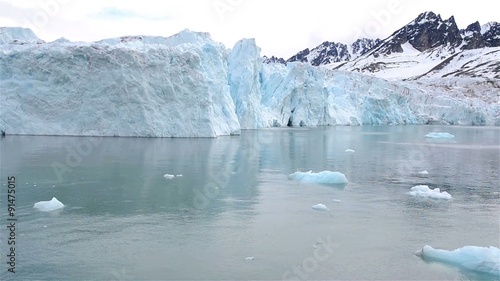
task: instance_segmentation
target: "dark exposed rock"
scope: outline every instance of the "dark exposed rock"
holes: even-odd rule
[[[286,64],[286,62],[283,58],[279,58],[274,56],[269,57],[265,56],[263,58],[263,62],[268,64],[273,63],[277,63]]]
[[[487,30],[482,34],[482,36],[486,46],[489,47],[496,47],[500,46],[500,24],[497,22],[491,22],[482,27],[482,28]]]
[[[307,47],[305,50],[301,51],[287,60],[287,62],[292,62],[296,61],[303,62],[308,62],[307,54],[308,56],[310,52],[310,51]]]
[[[485,47],[485,43],[483,39],[483,37],[481,33],[481,27],[478,21],[476,21],[476,22],[469,25],[466,29],[461,32],[463,36],[464,44],[462,47],[463,50],[467,50],[481,48]]]

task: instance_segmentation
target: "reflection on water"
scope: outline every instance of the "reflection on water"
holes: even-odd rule
[[[436,263],[427,263],[413,254],[425,244],[452,250],[466,245],[499,246],[499,190],[498,179],[500,132],[499,128],[420,126],[371,126],[365,127],[286,128],[243,131],[241,136],[221,137],[214,139],[175,139],[8,136],[0,140],[0,172],[3,180],[7,174],[17,177],[17,214],[19,221],[19,271],[14,280],[187,280],[280,279],[284,276],[301,279],[416,279],[494,280],[479,273],[469,272]],[[297,183],[288,179],[288,175],[298,170],[318,172],[325,170],[344,172],[350,183],[345,186],[330,186]],[[409,189],[418,183],[449,192],[453,197],[451,203],[408,197]],[[335,241],[335,247],[325,261],[316,261],[314,268],[304,268],[303,261],[313,257],[321,239]],[[67,206],[58,212],[44,213],[33,210],[33,203],[50,199],[54,196]],[[432,142],[423,137],[430,131],[446,131],[455,135],[453,142]],[[329,212],[316,212],[310,208],[319,202],[328,206]],[[12,278],[1,265],[1,279]],[[182,175],[166,180],[163,174]],[[6,198],[6,190],[1,188],[0,197]],[[5,243],[0,240],[0,250],[4,253]],[[428,169],[429,175],[417,174]],[[348,148],[356,153],[345,153]],[[254,260],[244,260],[253,255]]]

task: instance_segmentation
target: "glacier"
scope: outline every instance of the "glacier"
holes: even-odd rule
[[[390,81],[357,73],[329,69],[298,62],[284,64],[276,63],[264,64],[258,47],[254,39],[241,39],[230,49],[212,40],[209,34],[184,30],[170,37],[140,36],[127,36],[92,42],[71,42],[63,39],[48,43],[39,39],[29,29],[15,28],[2,28],[0,34],[0,129],[3,134],[61,135],[160,137],[213,137],[239,134],[241,129],[255,129],[269,127],[300,126],[423,124],[486,125],[500,125],[500,104],[495,80],[488,81],[473,78],[427,79],[416,81]]]
[[[105,41],[98,43],[58,43],[16,45],[14,49],[12,44],[2,45],[0,64],[2,72],[0,83],[1,95],[0,128],[3,132],[15,134],[114,136],[177,137],[212,137],[239,133],[240,127],[227,82],[227,66],[224,47],[212,41],[207,34],[185,31],[164,41],[151,39],[151,43],[134,40],[121,42]]]

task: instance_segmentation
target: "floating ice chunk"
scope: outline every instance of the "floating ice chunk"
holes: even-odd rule
[[[427,134],[426,133],[425,137],[430,138],[439,138],[441,139],[454,138],[455,136],[449,133],[445,132],[431,132]]]
[[[348,181],[344,174],[340,173],[341,172],[324,171],[317,173],[313,173],[312,171],[306,172],[300,172],[298,171],[289,175],[290,179],[302,182],[310,183],[329,184],[347,184]]]
[[[444,199],[448,200],[452,199],[452,197],[449,193],[445,191],[441,192],[439,188],[431,189],[426,185],[419,185],[412,187],[410,192],[409,193],[410,195],[415,196],[426,197],[434,199]]]
[[[45,212],[56,210],[64,207],[64,204],[59,201],[54,197],[49,201],[43,201],[37,202],[34,206],[34,208],[38,209],[41,211],[47,211]]]
[[[176,177],[183,177],[183,175],[181,174],[177,174]]]
[[[248,256],[250,257],[247,257],[243,260],[248,261],[254,260],[254,257],[252,256]]]
[[[175,176],[171,174],[165,174],[164,177],[166,179],[173,179]]]
[[[428,173],[428,171],[427,170],[423,170],[423,171],[418,172],[418,174],[425,175],[429,174]]]
[[[328,211],[329,209],[323,204],[318,204],[314,205],[311,207],[313,210],[322,211]]]
[[[353,153],[356,151],[351,149],[346,149],[345,152],[349,153]]]
[[[433,247],[426,245],[416,254],[425,259],[430,260],[438,261],[457,266],[471,270],[479,271],[489,273],[500,277],[500,249],[492,246],[488,247],[467,246],[451,251],[431,248]]]
[[[332,202],[334,202],[341,203],[342,201],[337,199],[333,199]]]

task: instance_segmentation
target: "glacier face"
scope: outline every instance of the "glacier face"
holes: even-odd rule
[[[3,131],[14,134],[127,136],[176,137],[212,137],[239,133],[240,128],[227,82],[227,67],[224,47],[213,42],[208,38],[196,38],[195,43],[147,44],[137,41],[112,44],[84,44],[54,43],[38,46],[28,45],[2,52],[0,58],[1,78],[0,82],[1,94],[0,126]],[[197,34],[185,31],[185,37],[193,39]],[[182,33],[174,38],[182,37]]]
[[[173,137],[212,137],[239,133],[240,129],[251,129],[275,126],[290,126],[416,124],[433,123],[471,125],[500,125],[500,105],[498,101],[498,81],[470,80],[459,78],[411,81],[389,81],[357,73],[337,71],[296,62],[285,65],[277,63],[263,64],[259,49],[253,39],[242,39],[230,50],[212,40],[207,33],[197,33],[186,30],[170,37],[131,36],[108,39],[91,43],[74,43],[61,40],[50,43],[42,43],[31,37],[26,41],[39,43],[11,44],[16,32],[28,37],[30,32],[16,30],[10,35],[8,29],[2,29],[0,49],[0,130],[9,134],[128,136]]]

